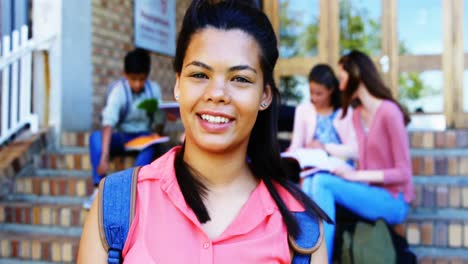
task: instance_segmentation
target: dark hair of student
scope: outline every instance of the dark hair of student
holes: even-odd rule
[[[357,90],[361,82],[364,84],[370,94],[377,98],[391,101],[398,105],[404,118],[405,126],[410,122],[410,117],[408,113],[393,97],[391,91],[384,83],[376,67],[370,58],[364,53],[356,50],[352,50],[347,54],[340,58],[339,63],[348,74],[348,79],[347,86],[343,94],[343,117],[346,115],[348,106],[353,103],[353,95]]]
[[[124,71],[125,73],[134,74],[144,74],[148,75],[150,71],[151,65],[151,59],[149,53],[145,50],[138,48],[127,53],[124,59]]]
[[[327,89],[332,91],[330,99],[331,104],[335,110],[341,107],[341,93],[339,90],[339,82],[334,73],[333,69],[329,65],[323,64],[318,64],[312,68],[309,74],[308,79],[309,83],[312,82],[325,86]]]
[[[288,190],[308,211],[327,221],[331,221],[327,215],[297,187],[289,181],[281,166],[277,137],[277,120],[279,100],[279,92],[274,82],[273,72],[278,56],[276,37],[271,24],[265,14],[258,9],[252,1],[240,0],[210,1],[206,0],[194,0],[185,14],[181,30],[179,34],[174,62],[174,71],[181,74],[184,57],[192,36],[204,28],[209,27],[226,30],[233,29],[239,29],[247,33],[257,41],[261,49],[260,62],[264,78],[264,84],[272,88],[273,99],[269,108],[259,113],[250,137],[247,153],[251,170],[256,177],[263,180],[283,217],[289,234],[295,237],[300,231],[294,216],[289,211],[273,184],[274,181]],[[174,164],[177,179],[186,202],[192,209],[201,223],[209,221],[210,217],[201,197],[206,193],[206,187],[194,177],[195,171],[188,166],[183,160],[184,146],[176,157]]]

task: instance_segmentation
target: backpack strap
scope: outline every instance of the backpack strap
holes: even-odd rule
[[[151,81],[147,80],[145,82],[145,88],[148,92],[149,96],[149,98],[153,98],[157,99],[156,98],[154,95],[152,86]]]
[[[131,106],[131,96],[132,98],[131,92],[132,94],[130,86],[128,85],[128,81],[124,78],[121,79],[121,80],[125,95],[125,104],[124,106],[119,113],[119,118],[116,127],[119,127],[123,122],[128,114],[129,111]]]
[[[138,174],[140,167],[135,167],[109,175],[100,182],[98,200],[99,198],[98,214],[99,228],[101,241],[105,249],[108,253],[108,264],[117,264],[122,263],[122,251],[125,244],[130,227],[132,223],[135,212],[136,190]]]
[[[323,239],[323,224],[321,220],[314,214],[310,214],[304,211],[305,212],[292,212],[296,219],[300,228],[300,232],[298,236],[294,238],[290,236],[288,237],[291,255],[292,259],[291,264],[307,264],[311,263],[311,255],[317,250],[321,243]]]

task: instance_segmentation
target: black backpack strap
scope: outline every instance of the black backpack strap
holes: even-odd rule
[[[319,247],[322,242],[323,238],[323,224],[321,220],[314,214],[310,214],[306,212],[291,212],[295,217],[298,224],[300,228],[300,234],[295,238],[289,236],[289,243],[292,259],[291,264],[311,264],[311,256]]]
[[[129,230],[135,214],[136,190],[138,174],[140,167],[136,167],[108,175],[100,182],[99,193],[99,204],[98,208],[99,226],[101,241],[108,254],[108,264],[118,264],[123,262],[122,251],[126,241]]]

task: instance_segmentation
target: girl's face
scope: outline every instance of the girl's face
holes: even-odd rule
[[[270,103],[272,99],[271,88],[263,84],[263,75],[260,65],[260,49],[256,41],[249,35],[240,30],[220,30],[208,27],[193,35],[187,49],[182,68],[181,73],[176,76],[176,83],[174,91],[175,98],[179,98],[181,118],[185,127],[187,147],[195,146],[199,149],[207,151],[223,153],[241,147],[247,149],[248,141],[259,111],[265,109]]]
[[[329,89],[325,86],[321,84],[320,84],[313,81],[309,82],[309,87],[310,97],[313,104],[318,108],[324,108],[329,107],[331,102],[330,98],[333,90]]]
[[[339,88],[341,92],[342,91],[346,90],[347,85],[349,77],[349,76],[348,72],[344,70],[342,65],[340,64],[338,68],[337,76],[340,82]]]

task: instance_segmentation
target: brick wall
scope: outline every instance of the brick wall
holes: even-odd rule
[[[93,88],[93,128],[99,127],[99,119],[101,111],[104,105],[104,99],[107,86],[110,82],[120,77],[123,69],[123,59],[127,51],[134,49],[133,36],[133,0],[92,0],[92,38]],[[166,100],[172,100],[172,91],[175,80],[172,68],[172,57],[152,53],[152,69],[150,79],[159,83],[162,89],[163,97]],[[191,0],[176,0],[177,29],[180,26],[183,15]]]

